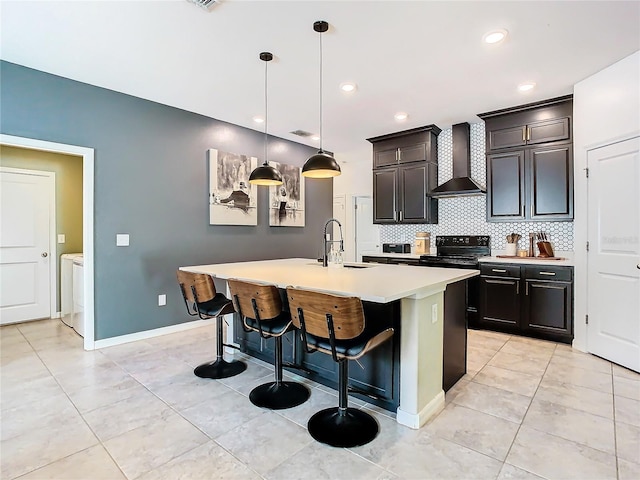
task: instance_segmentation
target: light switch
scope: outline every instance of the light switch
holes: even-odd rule
[[[166,294],[162,294],[158,295],[158,306],[165,306],[166,304]]]
[[[116,246],[129,246],[129,234],[117,234],[116,237]]]
[[[438,304],[433,304],[432,307],[432,323],[437,323],[438,317]]]
[[[66,242],[66,238],[65,234],[58,234],[57,236],[57,240],[58,244],[64,244]]]

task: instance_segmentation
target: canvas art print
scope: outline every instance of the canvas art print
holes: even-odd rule
[[[279,186],[269,186],[269,199],[270,203],[269,214],[270,226],[293,227],[305,227],[305,209],[304,178],[301,173],[301,168],[276,162],[269,162],[269,164],[278,170],[282,176],[283,184]]]
[[[257,165],[257,158],[244,155],[221,151],[214,149],[209,149],[209,203],[210,225],[257,225],[257,186],[249,184],[249,177],[252,171]]]

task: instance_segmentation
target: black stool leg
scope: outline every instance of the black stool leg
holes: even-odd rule
[[[253,389],[250,393],[249,398],[252,403],[259,407],[275,410],[290,408],[304,403],[310,397],[310,392],[307,387],[299,383],[282,381],[283,373],[282,350],[282,337],[278,335],[275,339],[275,377],[276,381],[263,384]]]
[[[203,378],[218,379],[231,377],[239,374],[246,370],[247,366],[244,362],[235,360],[230,362],[225,361],[223,357],[223,321],[221,316],[216,317],[217,335],[216,341],[217,345],[216,349],[217,357],[215,361],[200,365],[194,369],[194,374],[199,377]]]
[[[353,447],[363,445],[373,440],[377,435],[379,428],[377,422],[372,416],[361,410],[348,407],[348,360],[344,360],[339,363],[339,407],[322,410],[313,415],[308,422],[308,430],[310,434],[316,441],[336,447]]]

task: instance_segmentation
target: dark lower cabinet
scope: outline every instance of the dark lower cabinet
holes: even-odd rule
[[[524,335],[567,343],[571,343],[573,336],[573,267],[536,266],[528,265],[522,266],[482,263],[481,267],[480,288],[480,316],[475,327]]]

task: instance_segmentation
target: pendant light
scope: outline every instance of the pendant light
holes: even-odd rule
[[[326,21],[316,21],[313,25],[313,29],[320,34],[320,100],[320,148],[317,154],[310,157],[305,163],[302,170],[302,175],[311,178],[328,178],[337,176],[341,174],[341,168],[333,157],[327,153],[323,151],[322,146],[323,137],[322,130],[322,33],[326,32],[329,26]]]
[[[280,173],[273,167],[268,164],[267,149],[268,144],[267,125],[268,110],[267,97],[267,68],[268,62],[273,59],[273,55],[269,52],[261,52],[259,56],[260,59],[265,62],[265,105],[264,128],[265,133],[264,144],[264,164],[252,171],[249,179],[249,183],[257,185],[263,185],[267,186],[276,185],[282,185],[283,181]]]

